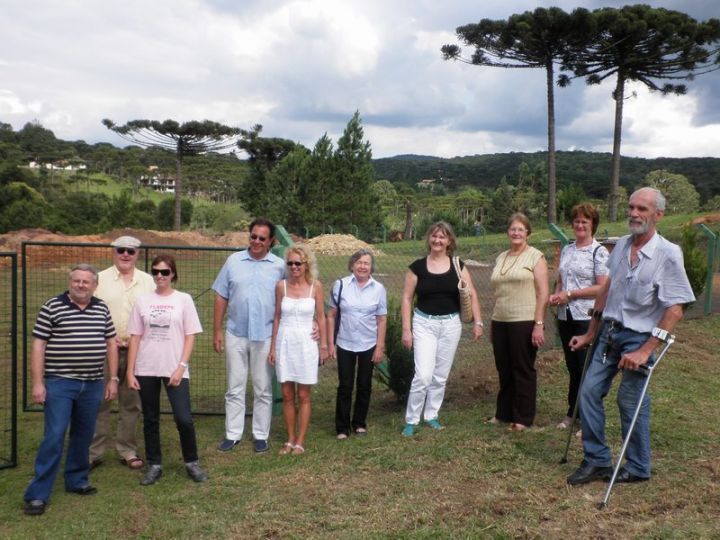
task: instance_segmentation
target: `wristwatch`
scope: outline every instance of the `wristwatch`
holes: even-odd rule
[[[652,337],[654,337],[662,341],[666,341],[669,334],[670,333],[666,330],[662,329],[658,327],[654,327],[651,332]]]
[[[544,321],[540,320],[536,320],[538,321],[535,321],[535,325],[542,326],[544,326]]]
[[[114,381],[118,383],[120,382],[120,380],[118,376],[113,376],[109,378],[111,379],[110,380]]]
[[[183,367],[185,369],[189,368],[188,367],[188,364],[184,362],[180,362],[179,365]]]
[[[570,300],[572,296],[572,295],[570,290],[568,290],[566,291],[567,299]]]
[[[475,321],[474,324],[475,326],[484,327],[483,321],[481,320],[477,321]]]

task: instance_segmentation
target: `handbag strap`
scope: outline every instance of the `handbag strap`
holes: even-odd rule
[[[333,297],[333,300],[335,304],[336,308],[336,312],[338,312],[339,314],[340,308],[340,303],[343,287],[343,283],[342,279],[338,279],[337,282],[339,283],[338,292],[337,298]]]
[[[453,256],[452,258],[452,262],[459,280],[459,286],[463,286],[465,285],[464,281],[462,277],[460,264],[458,256]]]

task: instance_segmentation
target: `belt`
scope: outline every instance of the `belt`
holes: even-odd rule
[[[622,323],[616,320],[608,318],[607,318],[602,321],[612,330],[622,330],[627,329]]]
[[[454,313],[442,315],[433,315],[425,313],[420,310],[416,308],[414,311],[414,314],[422,318],[433,320],[440,320],[451,319],[459,316],[459,313]]]

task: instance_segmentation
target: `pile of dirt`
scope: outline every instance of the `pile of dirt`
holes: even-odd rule
[[[361,249],[369,249],[375,256],[382,255],[382,252],[371,245],[364,242],[349,234],[323,234],[303,242],[317,254],[341,256],[349,256]]]
[[[704,224],[709,225],[715,224],[720,222],[720,213],[716,213],[712,214],[708,214],[694,219],[691,222],[692,225]]]

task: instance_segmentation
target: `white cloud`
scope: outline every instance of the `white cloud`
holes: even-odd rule
[[[546,108],[544,74],[541,70],[503,70],[443,61],[439,47],[456,41],[455,27],[487,17],[498,18],[551,3],[532,0],[502,0],[439,2],[432,0],[242,0],[135,0],[100,2],[93,0],[47,1],[4,0],[0,28],[4,43],[0,55],[0,115],[17,129],[34,118],[64,139],[115,140],[99,121],[107,116],[118,122],[139,118],[210,119],[246,128],[262,122],[266,135],[289,138],[311,147],[325,131],[336,140],[355,110],[359,110],[376,157],[407,153],[449,156],[490,152],[539,150],[546,146]],[[626,102],[623,141],[624,155],[719,155],[720,115],[706,113],[716,101],[710,74],[691,82],[688,97],[662,97],[639,90],[639,98]],[[613,111],[609,85],[586,87],[578,80],[568,89],[557,89],[558,147],[611,151]],[[652,4],[685,10],[701,19],[715,4],[702,0],[660,0]],[[591,9],[607,2],[588,0],[582,4]],[[557,4],[569,11],[577,5],[569,0]]]

